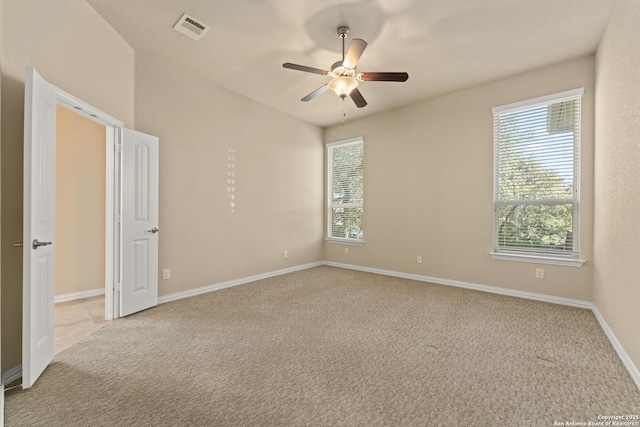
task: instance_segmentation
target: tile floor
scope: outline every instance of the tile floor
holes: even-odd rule
[[[54,354],[57,354],[82,340],[108,323],[104,317],[104,296],[83,299],[55,304],[54,325]]]

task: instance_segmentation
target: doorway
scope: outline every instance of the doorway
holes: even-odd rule
[[[54,354],[58,353],[85,338],[105,325],[105,306],[106,186],[106,127],[58,104],[56,111],[56,250],[55,267]]]
[[[30,388],[54,358],[54,299],[56,245],[55,238],[56,183],[56,111],[58,104],[106,126],[106,160],[105,289],[105,318],[109,320],[134,313],[158,305],[158,248],[159,138],[124,128],[124,124],[54,86],[49,83],[32,68],[27,68],[25,80],[25,107],[23,213],[23,312],[22,367],[23,389]]]

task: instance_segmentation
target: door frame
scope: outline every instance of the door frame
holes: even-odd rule
[[[120,156],[116,156],[116,149],[121,146],[120,141],[121,129],[125,127],[124,123],[74,96],[51,84],[54,90],[57,104],[106,127],[106,192],[105,257],[105,320],[112,320],[119,317],[119,291],[115,287],[120,269],[119,262],[120,233],[119,226],[119,219],[115,214],[120,211]]]

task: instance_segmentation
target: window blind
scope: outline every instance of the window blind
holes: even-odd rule
[[[499,251],[520,251],[551,255],[577,257],[578,253],[580,113],[582,90],[525,103],[494,109],[494,159],[495,163],[494,228],[494,250]]]
[[[363,202],[363,141],[361,137],[356,139],[327,145],[328,153],[328,205],[329,209],[328,216],[329,221],[328,230],[328,238],[362,239],[363,235],[362,224]]]

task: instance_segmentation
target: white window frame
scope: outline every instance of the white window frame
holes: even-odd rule
[[[499,200],[498,136],[495,122],[500,114],[526,109],[574,97],[581,97],[584,92],[584,87],[531,99],[492,108],[494,119],[494,199],[493,250],[490,257],[497,260],[503,260],[580,267],[586,262],[579,257],[580,243],[580,177],[581,119],[578,124],[578,131],[576,135],[576,148],[574,152],[574,198],[570,200],[574,205],[573,228],[573,244],[577,250],[575,255],[552,254],[540,252],[522,251],[499,248],[497,240],[498,216],[498,205],[505,202]],[[545,200],[541,200],[536,203],[532,201],[528,204],[544,204]]]
[[[326,161],[327,159],[326,172],[327,176],[326,181],[326,210],[327,214],[326,223],[326,235],[325,242],[330,243],[361,246],[365,243],[363,239],[335,237],[331,235],[332,229],[332,213],[334,207],[351,208],[362,208],[364,213],[364,199],[362,204],[341,204],[337,205],[332,203],[333,197],[332,191],[333,185],[332,179],[331,156],[331,150],[336,147],[359,143],[363,145],[363,159],[364,157],[364,138],[362,136],[334,142],[326,144]]]

